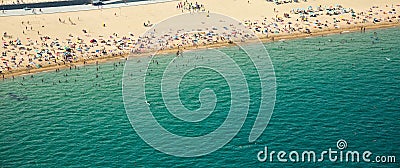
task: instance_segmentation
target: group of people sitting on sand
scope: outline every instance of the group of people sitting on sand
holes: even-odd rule
[[[268,2],[272,2],[277,5],[288,3],[295,3],[293,2],[297,3],[301,1],[299,0],[267,0]],[[305,2],[307,2],[307,0],[302,0]]]
[[[314,8],[310,6],[305,8],[298,8],[290,10],[290,14],[285,12],[281,13],[275,10],[275,17],[259,19],[260,20],[245,20],[244,23],[257,34],[266,35],[300,33],[310,33],[314,30],[323,29],[336,29],[350,25],[351,26],[355,26],[363,24],[382,22],[400,22],[400,16],[396,12],[400,9],[400,5],[388,5],[380,8],[376,6],[370,8],[369,10],[357,12],[350,8],[346,8],[341,5],[329,6],[322,6],[320,5]],[[324,18],[320,20],[320,16]]]

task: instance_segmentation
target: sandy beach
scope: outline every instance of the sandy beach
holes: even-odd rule
[[[37,9],[36,14],[32,14],[20,16],[7,16],[7,11],[0,15],[2,39],[0,71],[4,78],[23,74],[64,68],[81,64],[101,62],[116,59],[124,59],[130,55],[145,55],[153,50],[145,44],[153,39],[141,37],[143,33],[151,29],[151,25],[156,24],[167,18],[184,13],[202,13],[205,17],[209,12],[222,14],[236,19],[243,23],[248,29],[252,31],[264,42],[273,41],[283,39],[299,38],[351,31],[363,31],[377,28],[398,26],[400,19],[400,0],[377,1],[371,0],[356,0],[352,1],[340,0],[327,1],[319,0],[312,0],[278,4],[261,0],[240,1],[232,0],[215,1],[211,0],[204,0],[200,1],[176,1],[136,6],[125,6],[116,8],[104,9],[100,6],[94,10],[55,13],[47,14],[45,9]],[[162,52],[176,52],[179,45],[186,49],[214,47],[229,45],[229,37],[213,36],[211,40],[205,37],[196,39],[196,46],[193,45],[194,38],[189,34],[178,34],[184,36],[185,40],[172,37],[179,32],[173,32],[164,42]]]

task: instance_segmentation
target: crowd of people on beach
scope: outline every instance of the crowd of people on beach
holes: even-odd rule
[[[205,6],[202,4],[197,3],[199,2],[188,2],[188,0],[183,1],[179,2],[178,3],[176,7],[177,9],[181,9],[183,13],[184,12],[186,11],[193,12],[200,12],[200,11],[204,12],[205,10]]]
[[[194,32],[180,30],[160,35],[155,32],[142,36],[136,36],[131,33],[124,35],[120,35],[116,33],[94,37],[85,29],[82,30],[83,35],[70,34],[68,38],[63,40],[58,37],[50,37],[44,32],[37,31],[38,40],[33,40],[26,36],[21,38],[7,32],[2,32],[2,42],[0,60],[0,73],[4,73],[18,69],[26,69],[39,68],[49,65],[62,65],[78,61],[95,59],[101,57],[110,57],[123,56],[129,54],[138,54],[150,52],[157,50],[180,49],[187,47],[191,47],[206,46],[210,44],[226,43],[230,43],[239,41],[243,42],[256,38],[255,33],[259,37],[274,38],[275,35],[299,33],[311,33],[315,31],[327,29],[337,29],[347,25],[357,26],[368,23],[372,24],[378,22],[400,22],[400,15],[396,13],[400,9],[400,5],[387,5],[383,7],[374,6],[365,11],[355,11],[350,8],[346,8],[340,5],[324,6],[308,7],[301,9],[293,9],[290,11],[280,11],[274,10],[275,16],[268,18],[266,17],[259,20],[244,20],[243,24],[247,30],[239,29],[240,25],[227,25],[224,27],[206,27],[200,28]],[[204,12],[208,17],[208,11],[206,12],[204,5],[194,2],[182,1],[177,4],[176,9],[185,12]],[[20,23],[24,26],[23,35],[27,32],[34,32],[30,23],[28,21]],[[60,23],[65,23],[65,20],[58,18]],[[327,17],[330,19],[320,19],[320,17]],[[69,17],[69,22],[74,23]],[[247,33],[250,29],[253,33]]]
[[[285,4],[290,3],[297,3],[301,1],[299,0],[265,0],[268,2],[272,2],[277,5]],[[308,1],[306,0],[300,0],[306,2]]]
[[[0,67],[1,71],[9,71],[23,67],[28,68],[39,68],[45,65],[55,64],[62,65],[80,60],[88,60],[106,56],[119,56],[129,54],[138,54],[161,50],[176,49],[181,47],[194,46],[205,46],[211,44],[217,44],[222,42],[237,41],[245,41],[254,37],[245,32],[245,30],[237,29],[234,24],[223,28],[207,27],[195,32],[189,32],[185,30],[179,30],[175,33],[158,35],[154,32],[150,32],[143,36],[136,37],[132,34],[125,36],[119,36],[116,32],[109,36],[93,37],[85,30],[81,31],[88,36],[81,37],[70,34],[68,39],[64,41],[57,38],[44,35],[40,35],[40,40],[32,40],[28,39],[28,43],[22,43],[19,37],[15,37],[4,31],[3,38],[1,59],[3,63]],[[85,37],[91,37],[88,41]]]
[[[330,29],[337,29],[348,26],[355,26],[372,23],[383,22],[400,22],[400,15],[396,12],[400,9],[400,5],[388,5],[380,8],[376,6],[370,8],[369,10],[357,12],[350,8],[346,8],[341,5],[328,6],[322,7],[321,5],[316,7],[309,6],[305,8],[301,8],[293,9],[287,13],[274,10],[276,14],[275,17],[267,18],[268,17],[258,20],[244,20],[244,23],[257,34],[268,36],[282,34],[305,33],[311,33],[314,31]],[[320,17],[324,17],[323,19],[319,19]]]

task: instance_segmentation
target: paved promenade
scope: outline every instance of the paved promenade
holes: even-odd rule
[[[95,6],[91,4],[80,5],[64,6],[51,7],[35,8],[27,10],[25,9],[5,10],[1,10],[0,15],[0,17],[5,16],[13,16],[28,15],[41,14],[45,14],[63,12],[83,11],[84,10],[94,10],[98,9],[115,8],[129,6],[133,6],[140,5],[157,3],[173,1],[176,1],[174,0],[148,0],[144,1],[132,0],[128,0],[127,3],[122,2],[124,1],[119,0],[109,0],[111,1],[107,1],[103,2],[104,4],[105,5]]]

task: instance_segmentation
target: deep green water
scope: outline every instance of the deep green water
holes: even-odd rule
[[[259,90],[260,86],[254,75],[254,67],[248,66],[242,61],[250,89],[251,101],[248,117],[240,132],[225,146],[213,153],[195,158],[180,158],[162,153],[152,148],[139,137],[131,126],[125,111],[122,95],[122,77],[124,66],[124,61],[94,65],[38,74],[0,81],[0,167],[172,167],[209,167],[281,167],[288,166],[299,167],[318,166],[343,167],[347,166],[368,167],[400,167],[400,153],[400,28],[394,28],[355,33],[277,42],[265,44],[274,65],[277,81],[277,96],[274,112],[267,128],[259,139],[253,143],[248,143],[248,137],[257,113]],[[218,99],[214,113],[210,117],[198,123],[186,123],[171,117],[163,106],[159,90],[161,74],[153,73],[148,77],[149,84],[146,88],[148,98],[152,103],[161,102],[150,108],[155,116],[166,129],[176,134],[184,136],[196,136],[208,133],[220,126],[229,110],[229,86],[219,74],[207,69],[200,68],[184,76],[180,93],[183,104],[190,110],[199,108],[198,92],[205,88],[213,88]],[[256,154],[266,146],[270,150],[286,152],[312,150],[318,154],[330,148],[339,151],[335,144],[340,138],[347,141],[348,147],[343,151],[371,151],[374,155],[396,156],[396,163],[362,163],[330,162],[327,157],[320,163],[278,163],[276,156],[273,162],[259,162]],[[163,62],[172,59],[172,55],[158,58],[160,65],[152,65],[154,69],[163,69]],[[220,50],[226,53],[234,53],[238,48],[224,48]],[[373,39],[375,31],[379,40]],[[241,57],[237,55],[238,63]]]

